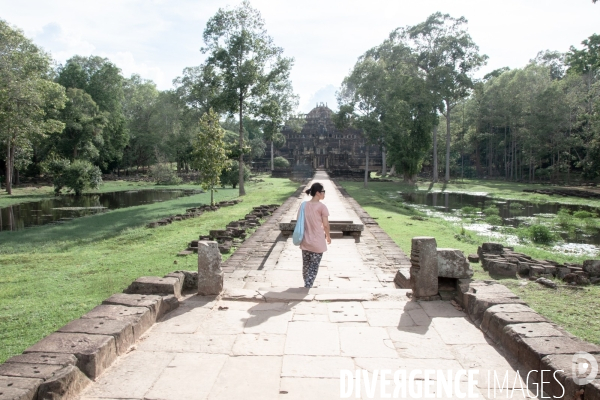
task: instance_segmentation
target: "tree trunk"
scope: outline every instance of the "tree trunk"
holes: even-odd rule
[[[393,165],[392,166],[389,173],[390,176],[394,176],[395,174],[395,164]]]
[[[240,150],[239,159],[239,183],[238,181],[239,189],[239,196],[245,196],[244,181],[244,173],[243,150],[243,97],[244,96],[240,95],[239,100],[239,146]]]
[[[274,149],[273,140],[271,140],[271,171],[275,170],[274,169]]]
[[[5,161],[6,167],[6,174],[5,172],[6,178],[5,176],[6,190],[8,195],[12,195],[12,176],[11,153],[11,143],[10,138],[11,137],[7,138],[7,150],[6,163]]]
[[[447,110],[446,117],[446,126],[447,130],[446,135],[446,162],[445,181],[448,182],[450,181],[450,144],[451,140],[450,135],[451,134],[450,127],[450,119],[451,111],[450,104],[448,100],[446,100],[446,106]]]
[[[19,171],[18,169],[14,169],[15,178],[14,183],[15,181],[15,185],[19,185],[20,183]]]
[[[367,145],[365,146],[366,150],[365,149],[366,157],[365,170],[364,181],[364,188],[367,188],[368,186],[369,166],[369,146]]]
[[[386,150],[384,146],[381,147],[382,153],[382,169],[381,176],[384,177],[387,175],[386,160]]]
[[[438,125],[435,125],[433,131],[433,162],[432,181],[437,183],[439,179],[438,174],[438,167],[437,140],[437,133]]]

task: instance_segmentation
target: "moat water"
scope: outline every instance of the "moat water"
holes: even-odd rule
[[[136,206],[171,200],[200,193],[202,191],[188,190],[140,190],[138,191],[125,191],[95,194],[85,194],[80,196],[70,195],[65,195],[51,199],[34,202],[23,203],[0,208],[0,231],[14,231],[37,226],[68,221],[72,219],[104,212],[111,210]]]

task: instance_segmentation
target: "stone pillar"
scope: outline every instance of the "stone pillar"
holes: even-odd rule
[[[413,298],[419,300],[435,300],[439,299],[438,292],[438,267],[437,244],[435,238],[431,237],[412,237],[411,257],[410,280]]]
[[[218,243],[214,241],[198,241],[198,294],[203,296],[206,295],[219,295],[223,289],[223,277],[224,275],[221,268],[221,255],[218,247]]]

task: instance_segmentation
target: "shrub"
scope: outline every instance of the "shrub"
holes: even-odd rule
[[[96,189],[102,181],[101,176],[101,172],[99,168],[88,161],[84,160],[77,160],[72,163],[68,160],[64,159],[56,159],[46,163],[45,170],[52,176],[55,194],[59,194],[64,187],[74,191],[77,196],[81,195],[84,190],[89,188]]]
[[[275,157],[273,161],[274,163],[274,167],[280,169],[286,169],[290,167],[290,164],[288,160],[283,157],[279,156],[277,157]]]
[[[495,206],[489,206],[491,207],[486,208],[483,210],[484,214],[488,215],[489,216],[496,215],[494,216],[499,216],[499,209]]]
[[[503,221],[502,218],[497,215],[490,215],[485,218],[485,222],[491,225],[502,225]]]
[[[470,215],[475,214],[478,210],[478,208],[476,207],[468,206],[461,208],[461,214],[466,215]]]
[[[529,238],[535,243],[542,244],[548,244],[554,241],[554,236],[550,229],[544,225],[536,224],[530,226],[528,230],[529,234]]]
[[[571,226],[573,222],[573,214],[572,216],[568,209],[562,208],[557,212],[557,216],[558,222],[561,226],[566,227]]]
[[[594,214],[590,212],[586,211],[577,211],[573,213],[573,217],[575,218],[582,219],[593,218],[594,216]]]
[[[228,160],[228,168],[223,170],[220,177],[220,181],[223,186],[230,185],[234,188],[236,188],[239,182],[239,162],[236,160]],[[244,164],[244,181],[248,180],[250,176],[250,169]]]
[[[177,176],[176,172],[169,163],[158,163],[150,167],[150,174],[153,179],[157,185],[177,185],[182,183],[182,179]]]
[[[509,208],[512,210],[516,209],[519,210],[523,208],[523,205],[519,203],[515,202],[511,202],[509,205]]]

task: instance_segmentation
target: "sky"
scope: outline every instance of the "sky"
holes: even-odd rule
[[[396,28],[420,23],[436,11],[467,19],[469,32],[482,53],[489,56],[488,64],[476,73],[477,78],[499,67],[519,68],[524,66],[542,50],[567,51],[571,45],[580,46],[580,42],[594,33],[600,33],[600,2],[593,5],[591,0],[511,0],[495,1],[473,0],[307,0],[301,1],[251,0],[251,5],[261,11],[267,30],[276,45],[283,48],[285,55],[295,60],[291,75],[295,91],[300,97],[299,112],[308,112],[319,102],[327,103],[330,108],[336,109],[335,93],[361,54],[380,43]],[[100,2],[88,0],[0,0],[0,18],[25,32],[26,36],[49,52],[58,63],[63,63],[74,55],[96,55],[107,57],[118,66],[127,77],[134,73],[154,81],[161,90],[172,89],[172,80],[181,75],[183,68],[201,64],[205,57],[199,50],[203,46],[202,35],[208,19],[220,8],[237,5],[242,1],[214,0],[104,0]]]

